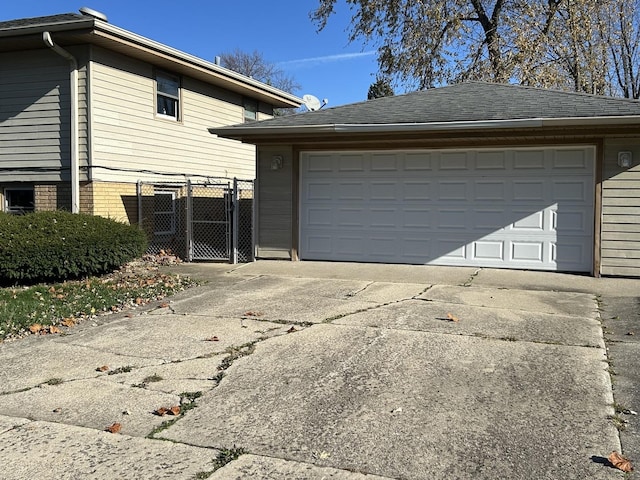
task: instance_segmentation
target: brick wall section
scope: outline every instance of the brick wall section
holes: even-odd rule
[[[126,223],[134,224],[137,223],[137,213],[138,205],[136,183],[92,182],[93,210],[93,214],[109,218]]]
[[[82,182],[80,186],[80,213],[93,214],[94,210],[93,203],[93,183],[87,182]]]
[[[40,184],[34,185],[34,193],[35,207],[36,211],[47,211],[62,210],[71,211],[71,192],[69,184],[57,183],[55,184]]]

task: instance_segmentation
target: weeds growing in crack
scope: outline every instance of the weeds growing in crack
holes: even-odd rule
[[[151,431],[145,438],[153,439],[155,435],[163,431],[171,426],[184,416],[187,411],[194,409],[197,405],[195,401],[203,395],[203,393],[199,391],[195,392],[183,392],[179,394],[180,400],[180,413],[173,418],[162,423]]]
[[[114,375],[123,373],[127,373],[131,372],[134,368],[134,366],[128,365],[126,366],[120,367],[113,370],[108,371],[107,374],[110,375]]]
[[[249,453],[249,452],[242,448],[236,447],[235,444],[232,448],[228,449],[221,449],[217,457],[213,461],[213,469],[209,471],[202,471],[195,474],[194,479],[197,480],[206,479],[210,477],[215,471],[223,467],[227,464],[235,460],[241,456],[241,455]]]
[[[138,384],[133,384],[132,386],[136,388],[146,388],[150,382],[151,383],[158,382],[164,380],[162,379],[164,378],[157,374],[153,374],[144,378],[142,382]]]
[[[52,378],[42,383],[44,384],[53,386],[62,384],[63,383],[63,379],[59,378]]]
[[[622,432],[626,430],[628,422],[619,415],[617,413],[614,415],[609,416],[613,424],[619,432]]]

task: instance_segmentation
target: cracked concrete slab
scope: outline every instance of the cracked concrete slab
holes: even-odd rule
[[[180,398],[176,395],[125,386],[101,378],[68,382],[57,385],[44,385],[26,391],[0,396],[0,410],[4,415],[81,426],[101,430],[116,422],[122,424],[122,433],[134,436],[145,436],[167,419],[153,414],[153,411],[161,407],[171,407],[180,403]]]
[[[259,479],[280,480],[302,479],[309,480],[323,480],[327,479],[348,480],[383,480],[387,478],[374,475],[368,475],[327,467],[320,467],[310,464],[274,458],[246,454],[213,473],[210,479],[215,480]]]
[[[136,369],[130,372],[104,377],[108,380],[127,385],[140,385],[144,383],[145,389],[177,394],[184,392],[192,392],[210,390],[218,383],[213,379],[219,372],[218,367],[227,354],[220,354],[212,357],[173,362],[155,366]]]
[[[468,287],[437,285],[418,297],[422,299],[436,301],[488,307],[554,314],[579,316],[588,318],[592,318],[597,311],[597,304],[595,295],[572,292],[534,291],[505,288]]]
[[[128,480],[153,479],[194,479],[199,472],[210,471],[218,451],[172,443],[108,433],[75,426],[37,421],[29,422],[0,435],[0,455],[2,459],[2,479],[7,480],[19,480],[39,478],[48,478],[60,480],[73,480],[93,478]]]
[[[12,417],[0,415],[0,454],[1,452],[1,443],[2,445],[1,438],[2,434],[15,428],[30,422],[30,420],[25,419],[16,417]]]
[[[519,310],[482,307],[436,301],[409,300],[350,315],[334,321],[334,324],[375,327],[443,333],[457,335],[472,335],[511,340],[518,340],[604,348],[600,324],[596,318],[585,318],[572,316],[535,313]],[[458,321],[450,319],[449,314]]]
[[[259,320],[224,317],[213,317],[208,315],[168,314],[166,315],[144,315],[122,319],[64,337],[61,342],[84,346],[95,350],[116,353],[122,355],[135,355],[141,358],[156,358],[167,362],[218,354],[224,352],[228,347],[258,340],[264,336],[278,332],[284,333],[289,326]],[[207,341],[215,336],[219,341]]]
[[[613,412],[611,391],[603,349],[509,341],[408,331],[319,324],[294,334],[271,339],[257,345],[254,353],[233,363],[219,386],[199,399],[199,407],[159,435],[166,439],[202,446],[236,445],[248,449],[251,453],[357,472],[399,478],[474,478],[603,479],[618,478],[618,474],[593,460],[620,448],[617,432],[608,417]]]
[[[366,281],[336,280],[329,282],[313,279],[297,279],[273,277],[258,277],[233,285],[213,296],[204,294],[173,302],[172,307],[176,313],[190,313],[197,307],[200,313],[211,316],[246,317],[248,313],[256,315],[265,320],[275,320],[299,323],[305,322],[318,323],[347,314],[371,308],[383,304],[413,297],[423,292],[427,286],[420,284],[371,283]]]
[[[64,381],[93,378],[99,376],[95,369],[103,365],[108,365],[113,369],[128,365],[143,366],[160,364],[161,360],[153,359],[145,359],[130,355],[135,350],[119,354],[97,350],[83,346],[66,344],[63,337],[52,337],[33,337],[14,342],[0,343],[0,393],[34,387],[53,378],[57,378]]]
[[[306,260],[302,262],[260,260],[256,262],[231,267],[230,276],[242,275],[251,276],[267,275],[294,278],[308,278],[332,280],[336,279],[347,280],[360,280],[364,279],[377,282],[461,285],[467,283],[478,271],[478,267],[449,267],[417,265],[385,264],[310,261]],[[175,271],[198,271],[204,274],[207,267],[192,267],[186,264],[181,264]]]

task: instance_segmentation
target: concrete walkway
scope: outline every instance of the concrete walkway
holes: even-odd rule
[[[124,479],[179,478],[357,479],[372,478],[422,479],[459,478],[613,479],[625,477],[603,461],[613,450],[621,451],[620,438],[613,421],[614,402],[599,312],[601,297],[615,292],[618,298],[633,298],[640,289],[640,280],[597,279],[572,275],[452,268],[299,262],[259,262],[235,267],[216,264],[177,265],[168,269],[208,280],[206,284],[174,297],[167,306],[159,305],[133,315],[112,315],[68,330],[64,336],[33,337],[0,345],[0,454],[4,478],[113,478]],[[159,409],[182,406],[179,416],[153,414]],[[103,431],[117,422],[119,434]]]

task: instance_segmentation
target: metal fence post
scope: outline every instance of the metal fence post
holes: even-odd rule
[[[187,256],[187,261],[192,263],[194,254],[193,251],[193,227],[192,223],[193,219],[192,202],[192,186],[191,181],[192,180],[188,179],[186,185],[187,196],[186,209],[185,216],[186,214],[185,239],[185,244]]]
[[[238,246],[239,224],[239,213],[238,190],[238,180],[234,177],[233,181],[232,198],[232,254],[230,259],[232,264],[238,264]]]

